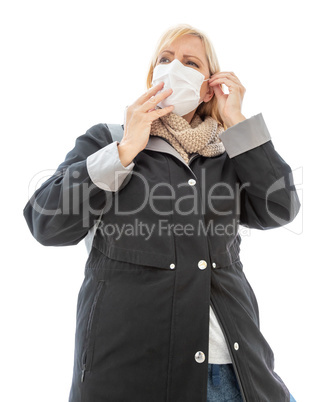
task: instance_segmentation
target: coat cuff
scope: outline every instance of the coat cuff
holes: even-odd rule
[[[93,183],[103,190],[117,192],[126,178],[130,173],[135,165],[132,161],[128,166],[124,167],[120,160],[118,150],[119,141],[115,141],[87,157],[87,171]]]
[[[232,158],[259,146],[271,140],[270,134],[263,118],[262,113],[260,113],[234,125],[223,132],[220,136],[221,140],[223,143],[226,151],[230,158]]]

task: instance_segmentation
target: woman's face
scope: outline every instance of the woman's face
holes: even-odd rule
[[[206,80],[211,77],[203,43],[200,38],[193,35],[187,34],[176,39],[169,45],[161,50],[160,54],[158,56],[156,65],[170,63],[175,59],[177,59],[185,66],[195,69],[204,75]],[[200,101],[208,102],[212,97],[214,93],[211,87],[209,87],[208,81],[204,81],[201,87],[200,94]]]

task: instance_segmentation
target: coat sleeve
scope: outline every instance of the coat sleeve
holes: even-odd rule
[[[292,171],[290,167],[275,150],[268,130],[261,113],[243,121],[228,129],[220,135],[240,183],[239,193],[240,197],[240,224],[247,227],[259,229],[269,229],[285,225],[293,221],[300,209],[300,202],[293,181]]]
[[[114,192],[119,191],[129,182],[134,162],[125,167],[121,164],[118,153],[118,141],[113,142],[110,131],[104,123],[93,126],[83,135],[77,138],[74,148],[67,154],[65,160],[59,166],[54,174],[37,189],[25,206],[23,213],[31,233],[37,241],[46,246],[64,246],[76,244],[85,237],[97,218],[102,212],[108,198],[113,196]]]

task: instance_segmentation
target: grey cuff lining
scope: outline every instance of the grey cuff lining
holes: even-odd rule
[[[271,140],[270,134],[263,118],[262,113],[258,114],[241,122],[240,122],[224,131],[220,136],[229,157],[232,158],[259,146]]]
[[[115,141],[89,156],[87,159],[87,167],[88,173],[93,183],[103,190],[117,192],[126,178],[131,172],[135,165],[132,161],[128,166],[124,167],[120,160],[118,150],[119,141]]]

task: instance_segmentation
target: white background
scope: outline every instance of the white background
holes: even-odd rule
[[[177,23],[188,23],[206,32],[214,44],[223,71],[234,71],[246,89],[242,112],[247,118],[262,112],[277,150],[293,169],[302,206],[299,216],[288,227],[262,232],[253,230],[243,233],[242,258],[246,274],[259,300],[262,331],[275,352],[276,371],[283,379],[298,402],[331,401],[328,389],[330,374],[330,323],[329,198],[330,75],[329,12],[326,1],[192,1],[31,1],[3,1],[0,11],[1,49],[1,164],[2,178],[1,201],[2,222],[1,301],[1,375],[0,400],[7,401],[61,402],[67,400],[71,383],[77,294],[82,281],[86,254],[84,243],[67,248],[43,247],[33,239],[21,213],[28,199],[31,180],[45,176],[45,170],[57,168],[74,144],[75,139],[93,125],[100,123],[122,123],[124,108],[144,92],[148,65],[157,40],[164,30]]]

